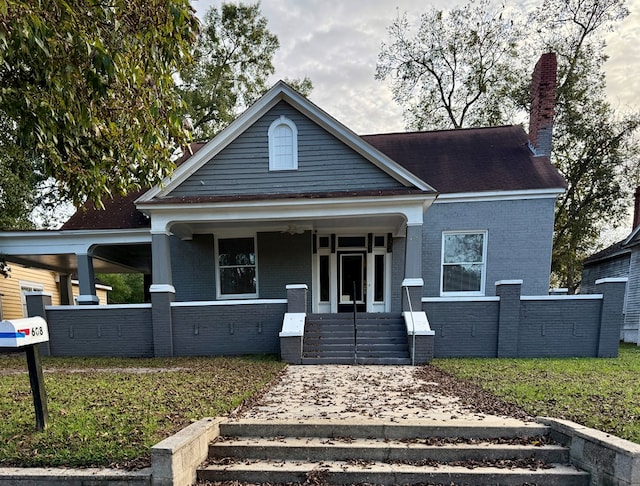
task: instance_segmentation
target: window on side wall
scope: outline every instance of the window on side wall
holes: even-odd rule
[[[456,295],[465,296],[484,295],[485,291],[486,257],[486,249],[487,231],[457,231],[455,232],[443,232],[442,239],[441,295]]]
[[[282,115],[271,123],[268,131],[269,145],[269,171],[293,170],[297,170],[298,166],[297,129],[294,122]]]
[[[257,270],[255,237],[238,237],[236,238],[217,238],[216,243],[216,252],[218,265],[217,276],[218,299],[230,298],[246,298],[257,297]]]

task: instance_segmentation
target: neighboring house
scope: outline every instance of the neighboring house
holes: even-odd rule
[[[111,354],[152,356],[258,353],[277,353],[294,362],[329,356],[342,363],[356,358],[308,348],[315,338],[318,344],[350,339],[344,346],[362,363],[373,347],[380,356],[392,356],[411,334],[410,354],[422,362],[435,355],[513,356],[520,355],[614,355],[617,351],[616,292],[603,291],[610,306],[602,312],[602,294],[591,300],[548,300],[555,199],[565,190],[565,182],[549,160],[555,91],[555,54],[545,54],[535,68],[529,137],[520,126],[358,136],[283,82],[279,82],[210,142],[191,146],[172,177],[159,186],[105,202],[105,212],[88,205],[69,220],[59,232],[0,234],[0,252],[41,267],[78,271],[81,308],[46,307],[52,338],[50,351],[55,354]],[[97,309],[93,272],[133,272],[145,273],[152,303]],[[347,314],[355,309],[365,315],[355,321]],[[615,326],[613,343],[607,338]],[[524,296],[542,295],[536,301]]]
[[[620,339],[625,342],[631,342],[640,344],[640,186],[635,191],[633,224],[631,233],[623,240],[619,241],[587,258],[584,262],[581,285],[581,293],[590,293],[594,292],[596,280],[603,278],[628,277],[625,295],[624,312],[624,324],[621,329]]]
[[[52,304],[61,305],[61,285],[64,285],[65,279],[58,273],[54,271],[28,267],[11,263],[10,278],[0,278],[0,318],[5,319],[14,319],[27,317],[27,312],[25,295],[32,292],[43,292],[51,295]],[[96,283],[96,294],[101,304],[106,304],[108,292],[111,287]],[[80,293],[77,279],[71,279],[72,293],[74,300]]]

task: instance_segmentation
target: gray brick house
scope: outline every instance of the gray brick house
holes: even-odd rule
[[[408,346],[412,361],[426,362],[432,355],[522,355],[526,354],[607,355],[617,352],[603,336],[601,321],[591,331],[569,331],[562,319],[555,330],[543,311],[546,328],[535,331],[536,347],[519,327],[535,314],[532,303],[522,305],[520,296],[548,295],[555,199],[565,188],[565,182],[549,161],[555,90],[555,54],[543,55],[534,72],[530,134],[517,126],[359,136],[281,81],[210,142],[191,145],[172,177],[159,186],[108,201],[104,212],[88,206],[75,214],[59,231],[0,234],[0,251],[10,260],[80,275],[81,306],[53,308],[42,302],[32,304],[55,323],[49,352],[56,354],[102,354],[147,355],[278,353],[291,362],[311,362],[314,358],[350,362],[354,353],[361,362],[403,362],[397,353]],[[133,306],[95,306],[94,273],[131,271],[144,273],[150,303]],[[567,315],[602,313],[596,307],[577,311],[562,300]],[[567,343],[547,346],[567,331]],[[357,325],[344,318],[355,310]],[[334,350],[322,349],[333,338]]]

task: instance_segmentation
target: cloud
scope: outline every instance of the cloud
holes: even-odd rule
[[[315,85],[310,97],[313,102],[357,133],[375,133],[404,130],[402,110],[394,102],[388,85],[374,79],[376,62],[381,43],[387,37],[387,28],[399,13],[407,12],[409,19],[418,19],[420,14],[431,8],[447,8],[454,4],[461,5],[462,1],[435,0],[427,4],[418,0],[370,0],[366,2],[338,0],[261,0],[261,11],[269,20],[268,28],[279,38],[281,46],[274,59],[276,72],[271,81],[287,78],[301,78],[308,76]],[[636,95],[640,90],[640,81],[637,77],[640,67],[640,0],[631,0],[627,3],[632,13],[618,29],[607,37],[610,60],[606,65],[608,88],[608,94],[614,106],[637,106]],[[200,15],[211,5],[220,6],[221,0],[196,0],[192,3]],[[519,0],[529,6],[533,0]]]

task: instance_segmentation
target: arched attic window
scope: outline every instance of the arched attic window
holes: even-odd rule
[[[297,133],[296,123],[282,115],[273,121],[268,130],[269,146],[269,171],[288,170],[297,170],[298,166]]]

